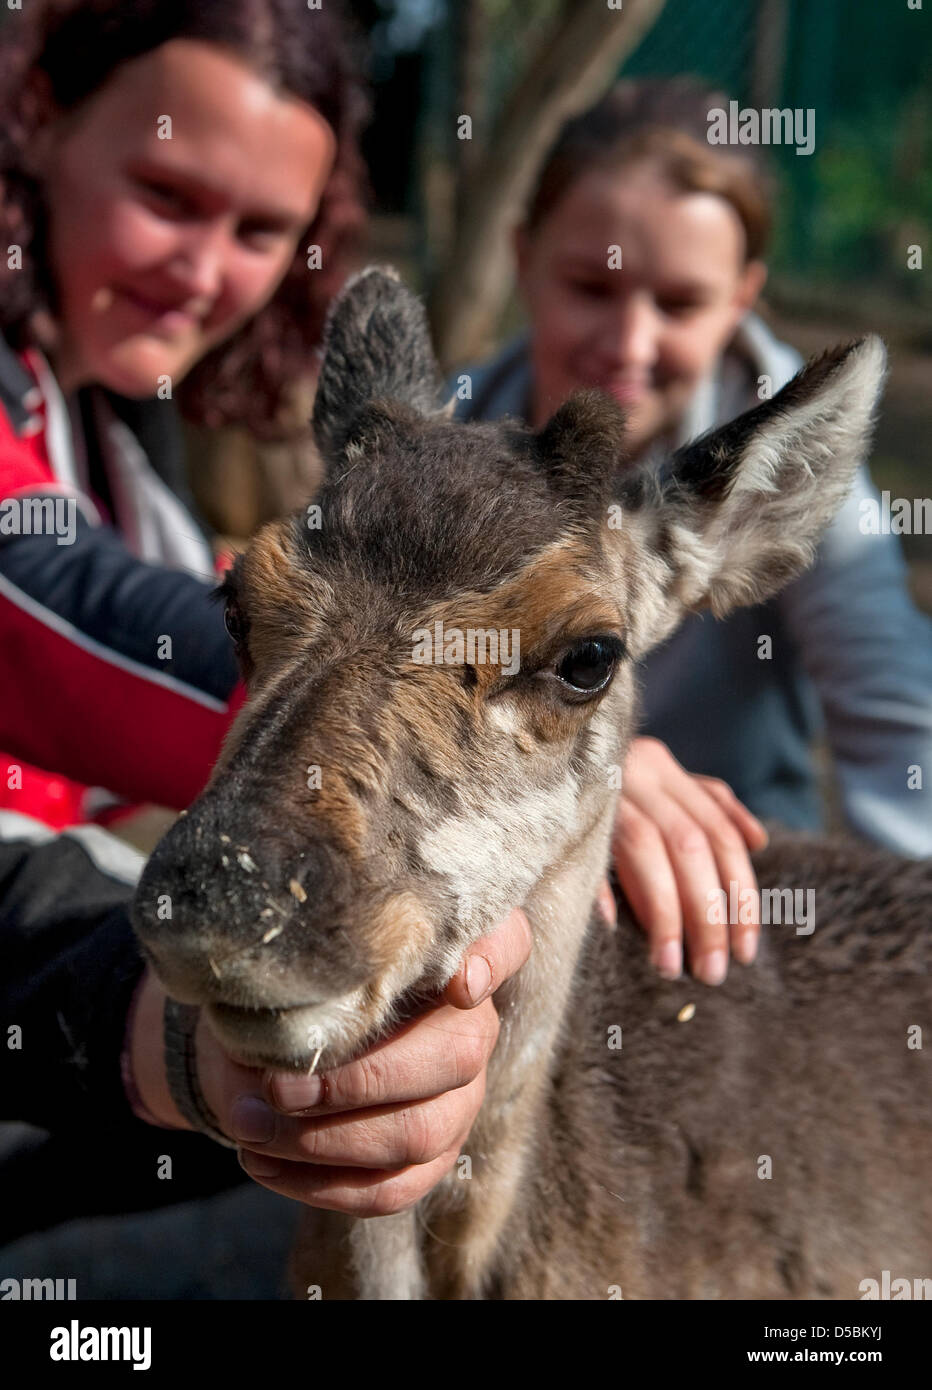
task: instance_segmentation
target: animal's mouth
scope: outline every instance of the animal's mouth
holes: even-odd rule
[[[377,1027],[378,1021],[367,1016],[362,1006],[361,990],[327,1002],[275,1008],[248,1008],[219,1003],[204,1004],[203,1009],[207,1024],[231,1059],[244,1066],[307,1071],[312,1067],[341,1065],[360,1052]]]
[[[277,1070],[331,1070],[358,1057],[378,1040],[418,1015],[435,995],[437,987],[424,981],[397,994],[378,983],[368,983],[349,993],[324,1000],[280,1007],[249,1007],[217,1002],[203,1003],[202,1008],[209,1027],[232,1060],[249,1067],[265,1067]]]

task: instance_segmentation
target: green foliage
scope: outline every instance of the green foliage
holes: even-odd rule
[[[785,197],[779,203],[780,222],[773,258],[776,269],[829,274],[832,278],[865,277],[875,283],[919,290],[918,277],[906,268],[906,246],[916,242],[932,250],[932,166],[910,133],[918,128],[915,104],[903,104],[899,112],[875,112],[853,119],[835,121],[829,134],[820,140],[806,170],[796,167],[803,161],[786,151],[779,160]]]

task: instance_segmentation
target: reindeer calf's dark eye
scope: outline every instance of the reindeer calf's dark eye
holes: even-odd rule
[[[559,679],[575,690],[587,692],[596,691],[607,685],[621,652],[621,644],[615,639],[588,639],[571,649],[562,659],[555,670]]]
[[[237,644],[241,643],[243,639],[243,624],[238,610],[232,606],[228,606],[224,613],[224,621],[226,629],[233,642]]]

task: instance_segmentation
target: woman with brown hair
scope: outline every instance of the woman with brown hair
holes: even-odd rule
[[[625,770],[615,851],[621,884],[655,942],[676,957],[684,930],[693,958],[714,956],[723,975],[729,942],[727,924],[709,919],[706,885],[718,865],[723,885],[734,879],[735,850],[721,839],[719,813],[725,782],[752,811],[802,829],[820,825],[820,806],[810,744],[821,724],[831,749],[842,811],[853,830],[910,856],[932,854],[932,813],[914,769],[932,766],[932,640],[929,623],[911,604],[897,538],[861,534],[860,503],[877,493],[863,467],[847,504],[823,541],[814,567],[773,601],[718,622],[706,614],[692,617],[643,664],[644,734]],[[508,413],[539,427],[574,389],[595,388],[613,394],[628,414],[629,465],[658,466],[675,449],[774,394],[800,367],[802,359],[751,311],[767,276],[763,259],[770,230],[772,188],[755,148],[709,145],[709,114],[728,101],[692,79],[621,82],[594,107],[566,124],[545,159],[515,238],[518,283],[530,325],[493,359],[451,379],[451,389],[471,381],[471,396],[457,406],[462,419],[496,419]],[[731,922],[731,946],[740,959],[756,938],[757,925]],[[686,779],[676,759],[697,776]]]
[[[350,50],[332,9],[312,11],[293,3],[92,3],[42,3],[6,17],[0,48],[0,237],[11,252],[0,268],[0,493],[21,502],[33,494],[56,499],[59,517],[73,520],[65,534],[36,535],[12,526],[3,541],[0,630],[17,637],[0,644],[0,747],[13,747],[22,785],[0,787],[1,803],[58,824],[89,817],[89,798],[59,774],[141,800],[182,807],[198,792],[225,730],[236,669],[217,614],[204,599],[214,562],[186,494],[178,417],[212,427],[238,423],[261,439],[287,438],[287,391],[310,372],[328,303],[345,276],[363,221],[364,170],[356,142],[367,105]],[[22,764],[24,757],[59,775],[54,779]],[[43,673],[58,673],[43,698]]]

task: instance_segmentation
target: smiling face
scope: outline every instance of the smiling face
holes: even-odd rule
[[[516,235],[519,282],[530,320],[534,390],[532,426],[539,427],[575,389],[594,388],[611,393],[627,412],[629,453],[635,457],[658,436],[675,429],[700,378],[709,369],[761,289],[765,273],[761,262],[745,263],[744,230],[731,204],[715,194],[679,192],[647,161],[616,170],[591,169],[576,180],[530,236],[521,228]],[[609,247],[621,247],[621,269],[609,268]]]
[[[65,394],[92,381],[134,398],[154,394],[164,373],[176,384],[205,353],[230,336],[267,303],[291,264],[300,235],[314,217],[337,147],[332,129],[309,104],[277,94],[241,60],[208,43],[177,39],[119,67],[101,89],[73,112],[53,115],[36,138],[36,159],[49,212],[49,255],[59,294],[59,343],[48,353]]]

